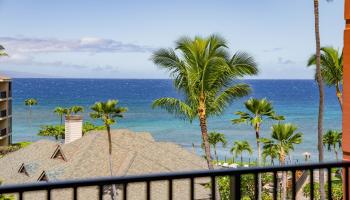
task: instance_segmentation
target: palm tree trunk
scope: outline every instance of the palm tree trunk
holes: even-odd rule
[[[243,167],[243,157],[241,152],[241,164]]]
[[[335,149],[334,148],[336,160],[336,161],[340,160],[338,158],[338,151]]]
[[[207,123],[205,106],[204,99],[201,98],[200,102],[199,103],[199,110],[198,108],[199,119],[201,131],[204,147],[207,164],[209,169],[214,169],[213,166],[211,159],[210,146],[208,140]]]
[[[106,125],[108,135],[109,149],[109,157],[108,155],[109,160],[110,176],[113,177],[112,156],[112,144],[111,137],[110,126],[108,125]],[[112,188],[112,192],[111,196],[112,200],[116,200],[116,187],[113,183]]]
[[[210,145],[208,141],[207,123],[206,114],[206,108],[205,104],[204,97],[203,95],[200,96],[198,112],[200,125],[202,135],[202,139],[204,144],[205,149],[205,153],[208,167],[210,170],[215,169],[211,160]],[[222,199],[220,198],[219,187],[217,182],[216,180],[214,184],[216,185],[215,189],[216,191],[216,195],[215,199],[218,200]]]
[[[32,127],[32,122],[31,121],[32,115],[31,104],[29,107],[29,123],[31,129]]]
[[[287,196],[287,173],[288,172],[284,171],[282,173],[282,194],[281,198],[282,200],[286,200]],[[285,165],[285,157],[283,152],[280,159],[280,162],[282,166]]]
[[[337,81],[336,86],[336,95],[338,99],[341,110],[343,111],[343,105],[342,92],[341,92],[339,87],[339,83]]]
[[[214,150],[215,157],[218,164],[218,158],[216,146],[213,146]]]
[[[61,113],[60,118],[60,124],[62,127],[63,123],[63,115]]]
[[[320,65],[320,42],[319,21],[319,2],[318,0],[314,0],[314,8],[315,26],[316,48],[316,79],[318,84],[319,90],[319,103],[318,124],[318,144],[319,158],[319,162],[323,162],[324,158],[323,149],[323,143],[322,139],[323,131],[323,125],[324,103],[324,90],[322,77]],[[320,196],[321,200],[325,200],[324,179],[324,172],[321,168],[319,172]]]
[[[258,161],[257,165],[260,166],[261,164],[261,148],[259,139],[260,137],[259,133],[260,127],[261,126],[257,125],[256,133],[256,137],[258,153]],[[259,172],[258,177],[258,192],[257,197],[258,195],[258,200],[261,200],[262,188],[262,182],[261,175]]]

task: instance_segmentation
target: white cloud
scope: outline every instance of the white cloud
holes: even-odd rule
[[[286,65],[291,64],[295,64],[295,61],[291,60],[292,59],[287,59],[280,57],[278,57],[277,63],[280,64]]]
[[[79,39],[63,40],[51,38],[41,38],[19,37],[0,37],[0,42],[9,52],[28,53],[46,53],[69,52],[85,52],[89,53],[108,52],[112,53],[131,52],[150,52],[154,49],[148,46],[135,44],[131,43],[124,43],[120,41],[95,37],[83,37]]]

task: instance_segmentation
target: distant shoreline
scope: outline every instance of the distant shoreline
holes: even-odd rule
[[[11,79],[60,79],[79,80],[118,80],[172,80],[174,79],[164,78],[71,78],[59,77],[55,78],[53,77],[43,78],[37,77],[39,78],[33,77],[14,77]],[[240,80],[255,81],[292,81],[296,80],[297,81],[312,81],[315,79],[242,79]]]

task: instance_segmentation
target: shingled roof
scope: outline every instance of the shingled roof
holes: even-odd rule
[[[50,181],[70,179],[79,179],[95,177],[105,177],[110,175],[108,159],[108,139],[105,131],[96,131],[88,134],[80,139],[68,144],[61,144],[46,140],[41,140],[15,152],[9,154],[0,159],[0,178],[4,184],[17,184],[45,180]],[[128,130],[120,130],[112,130],[113,155],[112,153],[113,174],[117,176],[121,176],[167,172],[198,170],[206,169],[206,163],[204,159],[184,149],[180,146],[173,143],[165,142],[156,142],[149,133],[135,133]],[[174,189],[175,199],[187,199],[189,196],[189,181],[185,180],[174,181]],[[151,196],[155,199],[164,199],[167,195],[167,182],[151,183]],[[198,179],[195,183],[195,193],[196,199],[207,199],[210,197],[209,192],[202,184],[209,181],[206,179]],[[130,184],[128,187],[128,199],[143,199],[141,191],[146,189],[145,184]],[[97,195],[97,190],[94,186],[87,188],[82,188],[80,194],[82,199],[96,199]],[[65,190],[63,191],[52,191],[56,199],[68,199],[73,191]],[[35,193],[26,193],[26,199],[36,199],[45,194]],[[26,173],[20,173],[23,169]],[[109,195],[104,195],[108,199]],[[45,179],[42,179],[44,174]]]

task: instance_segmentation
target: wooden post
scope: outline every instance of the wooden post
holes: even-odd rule
[[[350,0],[345,0],[344,13],[344,17],[346,22],[344,34],[344,38],[343,61],[343,118],[342,125],[343,133],[342,144],[343,152],[343,161],[350,161]],[[344,188],[344,191],[349,194],[350,190],[350,188]],[[346,181],[346,178],[342,179]],[[343,185],[345,186],[345,182]]]

